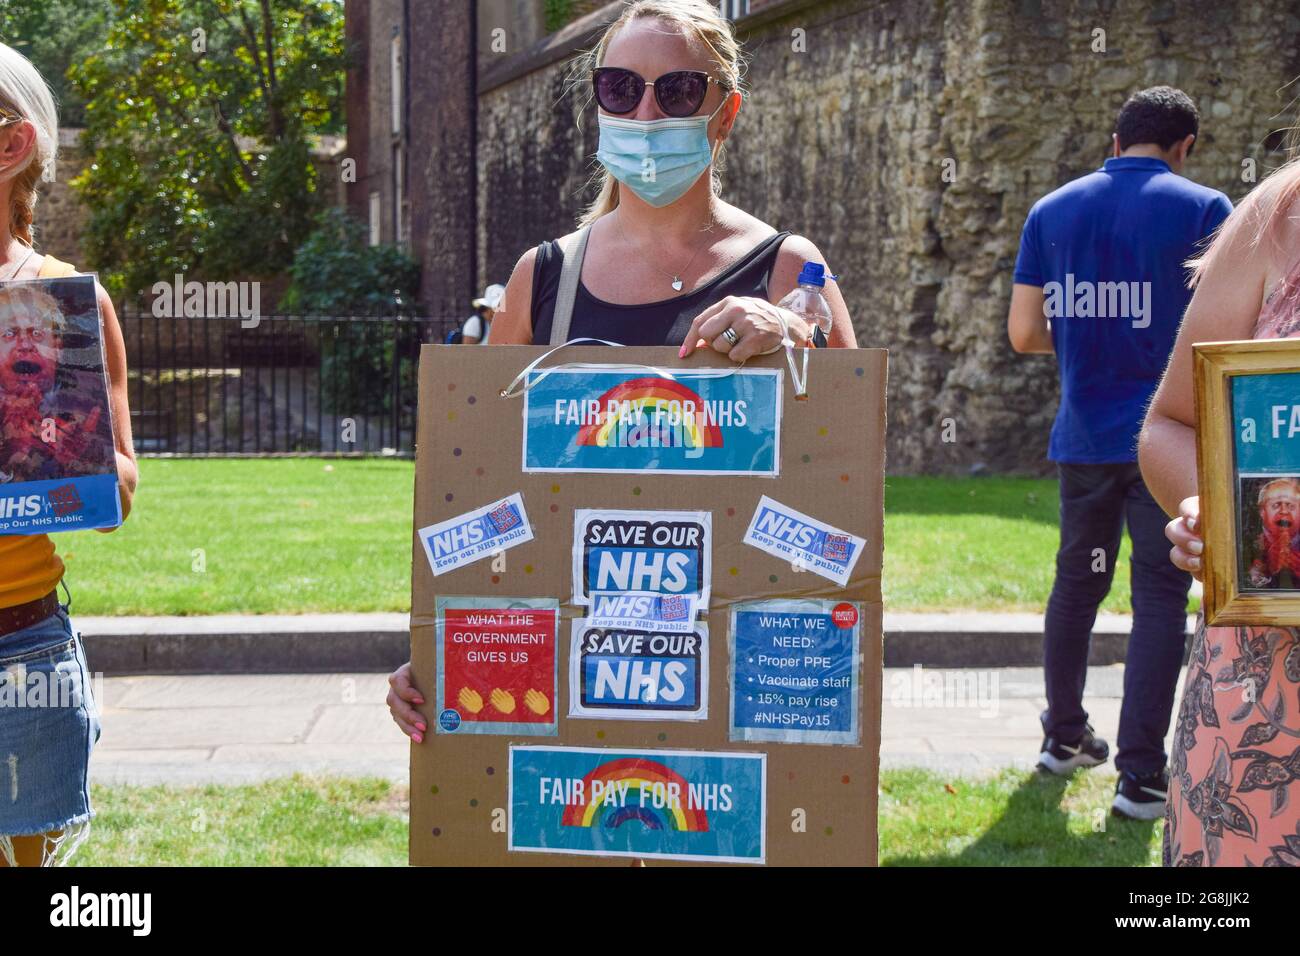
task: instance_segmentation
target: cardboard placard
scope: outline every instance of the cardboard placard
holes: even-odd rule
[[[811,355],[808,399],[796,401],[782,353],[751,360],[745,369],[774,369],[781,377],[778,474],[724,475],[681,472],[524,472],[524,402],[498,393],[546,349],[529,346],[470,347],[429,345],[422,347],[414,525],[416,532],[521,494],[533,539],[435,576],[418,533],[412,537],[412,662],[416,682],[431,703],[436,682],[437,598],[447,596],[556,598],[560,603],[559,670],[570,658],[573,624],[590,610],[573,604],[574,513],[582,509],[711,512],[712,586],[708,604],[707,720],[572,718],[568,681],[558,681],[558,735],[435,733],[438,714],[425,707],[431,732],[411,748],[410,861],[418,865],[623,865],[630,855],[652,865],[875,865],[877,858],[877,799],[881,709],[882,623],[881,589],[886,361],[885,350],[817,350]],[[856,745],[731,739],[733,675],[782,674],[780,657],[753,668],[731,668],[731,608],[735,603],[774,600],[848,602],[860,609],[856,694],[844,691],[843,661],[836,661],[826,686],[857,706]],[[794,561],[743,542],[763,498],[866,543],[852,552],[845,587],[796,556]],[[704,351],[682,363],[672,348],[572,346],[547,359],[546,365],[590,363],[666,370],[734,367],[724,356]],[[839,560],[847,541],[824,533],[808,538],[828,560]],[[797,681],[816,681],[819,663],[798,658]],[[803,710],[816,715],[842,705],[814,699]],[[798,656],[805,637],[792,637],[783,653]]]

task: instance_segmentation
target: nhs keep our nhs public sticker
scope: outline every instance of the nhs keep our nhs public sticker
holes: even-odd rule
[[[517,492],[511,496],[419,530],[417,534],[424,549],[434,575],[438,576],[533,539],[534,535],[525,510],[522,495]]]
[[[847,587],[851,573],[865,546],[865,540],[786,506],[765,495],[760,500],[742,541],[803,570],[811,571],[836,583],[841,587]]]
[[[530,374],[523,407],[523,472],[593,472],[776,476],[779,470],[782,373],[779,369],[674,370],[672,379],[652,374],[645,367],[613,365],[579,369],[550,369]]]
[[[511,746],[508,792],[508,851],[761,864],[765,862],[766,755],[761,753]]]

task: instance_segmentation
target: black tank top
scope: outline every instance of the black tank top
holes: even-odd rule
[[[779,232],[768,238],[712,280],[684,295],[645,304],[619,305],[596,299],[579,281],[568,338],[592,337],[627,345],[680,345],[695,318],[709,306],[731,295],[754,297],[767,300],[770,274],[782,243],[791,233]],[[534,270],[532,303],[533,345],[546,345],[549,341],[564,254],[557,242],[547,241],[539,245]]]

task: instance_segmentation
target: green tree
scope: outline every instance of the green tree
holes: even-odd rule
[[[92,264],[113,292],[139,293],[175,274],[222,280],[274,276],[288,267],[320,208],[310,150],[315,136],[340,129],[345,59],[342,0],[113,0],[116,15],[104,47],[70,72],[86,103],[86,144],[93,162],[74,183],[92,211],[84,243]]]
[[[41,72],[53,91],[59,106],[61,125],[71,127],[84,126],[84,100],[66,76],[70,67],[102,48],[112,20],[113,0],[0,0],[0,41],[23,53]]]

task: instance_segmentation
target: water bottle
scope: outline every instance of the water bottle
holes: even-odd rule
[[[832,325],[832,312],[823,292],[827,275],[823,264],[806,261],[797,280],[797,286],[778,303],[780,307],[794,312],[810,324],[810,333],[819,328],[828,339]],[[802,371],[797,367],[792,348],[806,343],[792,343],[787,339],[786,355],[793,382],[796,400],[802,401],[808,398],[808,348],[803,348]],[[831,274],[830,279],[838,279]]]
[[[820,328],[824,335],[829,337],[832,325],[832,312],[823,292],[827,277],[823,264],[812,262],[805,262],[797,281],[798,285],[777,304],[781,307],[787,309],[799,315],[813,327]],[[832,275],[831,279],[838,278]]]

